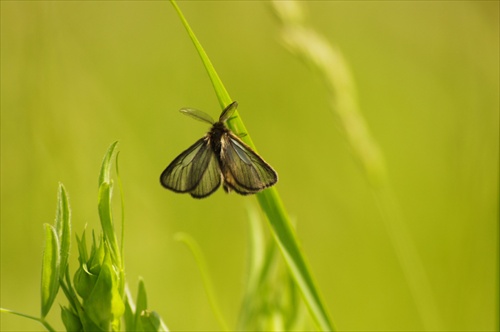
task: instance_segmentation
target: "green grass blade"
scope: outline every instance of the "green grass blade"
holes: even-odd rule
[[[294,231],[280,198],[277,189],[274,187],[257,194],[258,200],[270,223],[273,235],[285,259],[287,265],[292,275],[298,286],[313,319],[321,330],[329,331],[334,329],[316,287],[302,251],[301,250]],[[195,47],[206,69],[219,101],[221,109],[233,101],[229,95],[210,60],[175,1],[171,0],[171,2],[177,12]],[[256,150],[250,136],[237,112],[235,112],[233,121],[228,121],[228,125],[235,133],[246,133],[247,135],[242,138],[249,146]]]
[[[58,192],[58,202],[57,206],[55,226],[60,242],[60,254],[61,258],[60,265],[60,278],[64,279],[65,272],[67,267],[70,249],[71,239],[71,220],[70,222],[71,213],[67,193],[62,183],[60,182]]]
[[[212,64],[207,55],[188,23],[177,4],[174,0],[171,0],[171,2],[178,14],[180,18],[196,48],[210,77],[213,86],[218,98],[222,110],[233,101],[229,96]]]
[[[229,95],[208,56],[192,30],[177,4],[174,0],[170,0],[178,14],[192,41],[198,53],[209,76],[211,82],[213,86],[219,102],[221,109],[222,110],[234,100]],[[235,111],[232,119],[228,122],[228,126],[236,133],[247,133],[247,135],[242,138],[247,144],[255,150],[255,147],[243,123],[239,118],[238,112]]]
[[[41,295],[41,315],[43,319],[46,316],[50,310],[59,289],[60,251],[60,245],[56,230],[53,226],[45,223],[45,245],[43,257],[42,270]]]

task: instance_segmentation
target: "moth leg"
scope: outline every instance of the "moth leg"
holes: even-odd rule
[[[231,192],[231,188],[226,184],[226,182],[223,183],[223,188],[225,192],[229,194]]]

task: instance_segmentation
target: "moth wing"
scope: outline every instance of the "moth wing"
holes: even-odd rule
[[[216,157],[212,151],[206,170],[202,176],[198,184],[190,193],[192,197],[197,198],[203,198],[208,196],[214,192],[218,189],[221,183],[221,174],[218,162]]]
[[[214,122],[213,118],[211,116],[204,112],[196,109],[190,108],[183,108],[179,110],[182,114],[186,115],[199,121],[205,122],[211,124],[215,123]]]
[[[194,191],[200,183],[209,166],[214,158],[214,154],[210,146],[208,137],[203,137],[173,160],[162,173],[160,177],[161,184],[166,188],[175,192],[184,193]]]
[[[219,118],[220,123],[221,122],[224,122],[228,120],[234,113],[236,110],[238,106],[238,102],[234,101],[228,105],[222,112]]]
[[[228,193],[233,190],[242,195],[247,195],[254,194],[262,190],[263,189],[255,190],[250,190],[239,185],[234,178],[230,172],[226,172],[224,176],[224,190]]]
[[[268,164],[256,153],[236,136],[232,133],[229,133],[223,137],[221,153],[221,163],[222,171],[226,185],[230,188],[241,194],[253,194],[273,185],[277,182],[278,176],[272,167]]]

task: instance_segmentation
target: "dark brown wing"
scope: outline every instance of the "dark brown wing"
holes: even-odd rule
[[[221,141],[221,151],[220,155],[221,167],[221,171],[224,177],[225,185],[239,193],[244,195],[256,193],[275,184],[278,180],[278,176],[272,167],[268,164],[256,153],[247,145],[231,132],[222,136]]]
[[[219,172],[215,156],[211,148],[208,137],[204,137],[180,154],[161,174],[160,179],[161,184],[166,188],[178,193],[194,192],[197,197],[205,197],[217,189],[220,184],[220,174],[218,178],[213,175]]]
[[[217,190],[221,183],[221,174],[218,162],[216,157],[212,151],[211,155],[210,160],[204,173],[198,184],[194,190],[190,191],[191,196],[195,198],[203,198],[208,196]]]

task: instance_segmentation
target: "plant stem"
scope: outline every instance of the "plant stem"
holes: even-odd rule
[[[0,309],[0,313],[7,313],[15,315],[29,319],[36,321],[43,325],[48,331],[52,332],[56,332],[56,331],[45,319],[33,316],[19,312],[7,309],[1,308]]]

